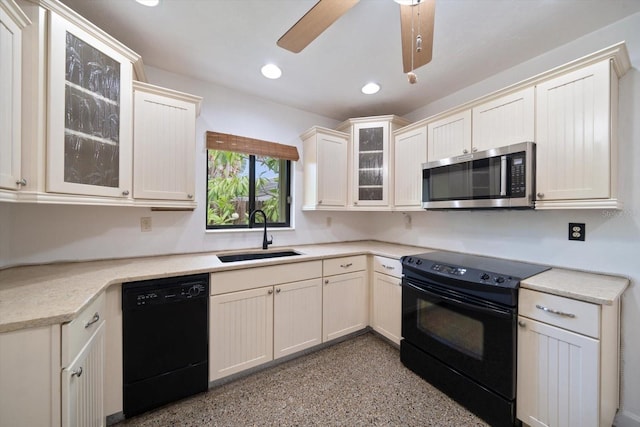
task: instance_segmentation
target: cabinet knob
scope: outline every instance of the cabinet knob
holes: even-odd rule
[[[276,288],[276,293],[280,293],[281,291],[281,289],[280,288]]]
[[[84,368],[80,367],[78,369],[71,372],[71,376],[77,376],[78,378],[82,375],[83,371],[83,369]]]
[[[190,199],[193,199],[193,194],[189,194],[186,196]]]
[[[26,186],[27,184],[27,180],[24,178],[19,179],[21,180],[16,181],[16,185],[21,186]]]
[[[325,279],[324,283],[327,284],[329,284],[329,279]]]
[[[268,292],[269,295],[273,294],[273,289],[269,289]]]
[[[477,147],[472,147],[472,152],[477,152],[478,151]]]
[[[463,154],[467,154],[469,151],[467,149],[463,149]]]
[[[129,190],[124,190],[122,193],[123,196],[128,196],[130,194]]]
[[[524,320],[520,320],[519,319],[518,324],[520,327],[524,327],[526,326],[526,322],[522,321]]]
[[[322,204],[322,200],[320,200],[319,199],[318,204]]]
[[[544,193],[538,192],[537,195],[537,197],[541,199],[542,198],[544,197]]]

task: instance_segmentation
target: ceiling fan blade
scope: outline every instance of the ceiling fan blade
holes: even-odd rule
[[[432,57],[434,28],[435,6],[435,0],[422,0],[418,5],[400,5],[401,25],[402,55],[403,59],[403,72],[407,73],[424,65],[431,61]],[[415,48],[415,39],[419,33],[422,38],[422,49],[418,53]],[[413,16],[413,36],[412,33],[412,14]],[[412,65],[412,49],[413,51],[413,68]]]
[[[360,0],[320,0],[277,41],[277,45],[292,52],[297,53],[301,51],[333,23],[352,7]]]

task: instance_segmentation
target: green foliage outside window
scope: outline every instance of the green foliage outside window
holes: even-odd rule
[[[288,194],[287,161],[268,157],[258,157],[246,154],[226,151],[208,150],[207,201],[207,228],[224,228],[247,227],[251,210],[261,209],[267,214],[268,225],[288,225],[288,205],[286,201]],[[262,223],[262,218],[259,214],[254,220]]]

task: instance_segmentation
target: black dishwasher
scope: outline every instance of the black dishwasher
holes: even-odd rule
[[[171,402],[208,389],[208,322],[209,274],[203,274],[124,283],[122,290],[123,329],[123,413],[127,418]]]

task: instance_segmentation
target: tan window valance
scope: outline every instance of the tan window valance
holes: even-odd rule
[[[206,144],[208,149],[230,151],[289,160],[295,161],[299,161],[299,155],[296,147],[267,141],[211,131],[206,131]]]

